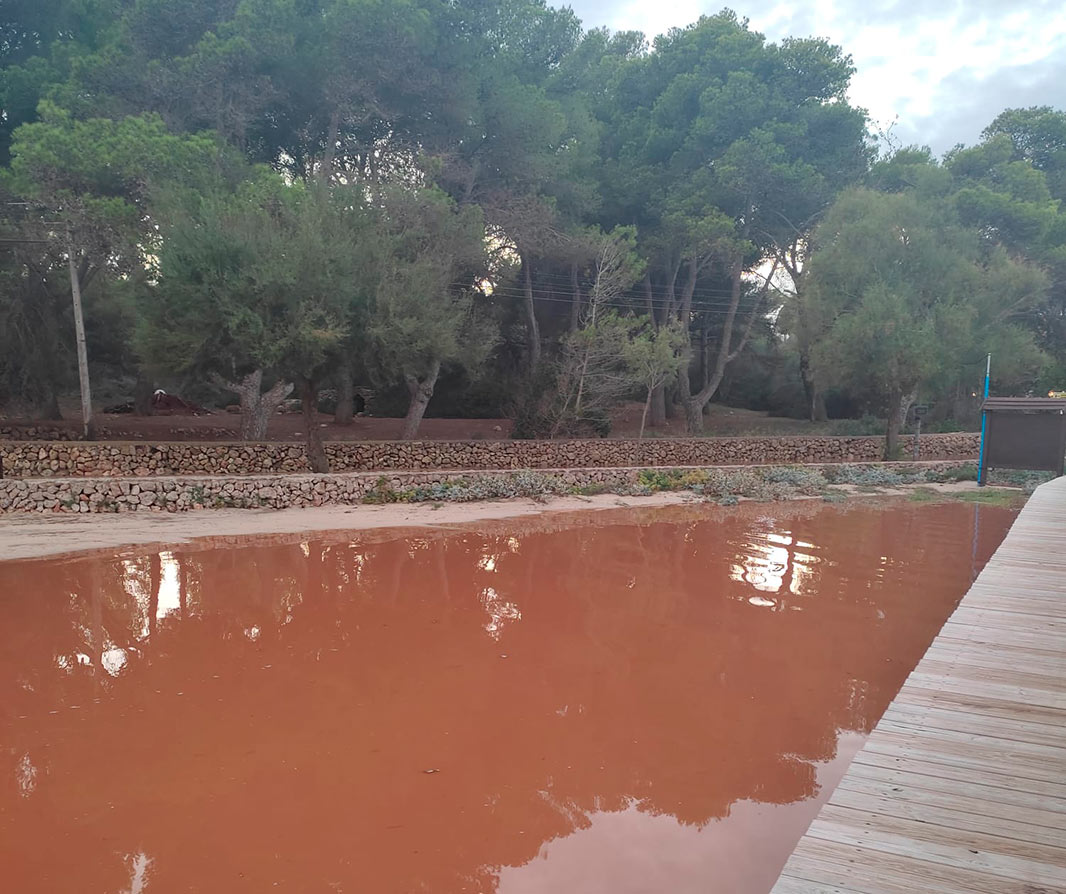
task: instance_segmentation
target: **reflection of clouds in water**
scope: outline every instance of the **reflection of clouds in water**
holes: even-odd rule
[[[505,622],[521,620],[522,614],[517,604],[503,600],[494,588],[488,587],[481,591],[479,595],[479,600],[489,615],[489,621],[483,626],[487,633],[495,640],[499,640]]]
[[[126,665],[127,659],[127,655],[125,650],[113,645],[102,653],[101,662],[106,672],[112,676],[117,676],[121,670]]]
[[[159,568],[159,583],[156,593],[151,593],[150,557],[122,560],[122,588],[136,601],[140,616],[140,628],[136,639],[147,639],[150,634],[152,620],[149,616],[152,597],[156,596],[155,621],[161,620],[180,609],[181,597],[180,563],[171,551],[163,551],[158,554]]]
[[[537,894],[548,891],[618,894],[622,892],[668,891],[672,894],[703,894],[707,891],[768,890],[782,868],[785,856],[775,842],[800,839],[812,817],[811,804],[826,801],[865,740],[865,734],[839,730],[832,759],[812,763],[815,783],[809,797],[785,804],[763,803],[747,799],[733,801],[726,815],[702,825],[683,823],[671,814],[642,809],[639,800],[632,798],[619,810],[595,809],[587,813],[542,791],[539,796],[572,822],[574,832],[544,842],[534,858],[518,866],[486,867],[497,878],[496,894]]]
[[[142,894],[146,891],[149,873],[153,860],[143,852],[126,855],[126,864],[131,876],[129,886],[120,894]]]
[[[731,566],[730,579],[744,583],[762,592],[779,594],[786,592],[799,596],[808,592],[814,576],[814,566],[824,561],[812,552],[817,549],[814,544],[797,539],[790,533],[752,532],[751,539],[742,545],[745,554],[737,556]],[[759,606],[774,606],[775,601],[754,596],[747,599],[751,604]]]
[[[164,551],[159,554],[161,572],[156,615],[156,620],[161,620],[171,613],[180,610],[180,588],[179,563],[172,552]]]
[[[28,753],[24,753],[15,768],[15,777],[19,793],[23,798],[27,798],[36,790],[37,782],[38,770],[32,762]]]

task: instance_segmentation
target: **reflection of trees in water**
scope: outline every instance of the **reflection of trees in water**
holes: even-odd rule
[[[0,836],[28,854],[50,823],[62,826],[86,886],[107,890],[117,869],[93,848],[101,804],[115,803],[105,820],[151,858],[160,877],[180,866],[220,879],[240,864],[248,880],[357,878],[377,888],[448,890],[462,877],[490,890],[497,867],[530,861],[544,842],[586,827],[593,812],[638,808],[699,826],[726,815],[737,799],[786,804],[815,794],[814,763],[834,756],[838,731],[870,729],[968,582],[970,551],[954,507],[888,510],[796,514],[782,523],[740,515],[715,523],[685,515],[672,524],[605,524],[521,533],[420,532],[405,539],[326,540],[104,560],[0,565],[0,593],[15,577],[32,583],[33,597],[9,598],[0,630],[0,679],[10,697],[0,706],[7,787],[24,755],[34,756],[35,784],[64,814],[60,820],[37,799],[2,790],[27,816],[0,810]],[[521,611],[489,631],[486,591]],[[194,824],[195,853],[169,832],[177,815]],[[248,854],[286,853],[286,865],[247,868]],[[760,567],[768,555],[778,564],[772,588]],[[109,671],[102,659],[111,649],[126,657]]]

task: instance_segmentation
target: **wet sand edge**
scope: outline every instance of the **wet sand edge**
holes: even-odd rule
[[[173,513],[147,513],[74,515],[68,514],[16,514],[0,517],[0,561],[71,555],[107,549],[154,544],[178,545],[204,538],[241,537],[273,534],[448,526],[541,515],[545,513],[596,511],[612,509],[667,507],[699,502],[691,493],[663,492],[645,496],[596,495],[551,497],[540,500],[530,498],[445,504],[329,505],[319,507],[276,509],[210,509]]]
[[[280,509],[205,509],[179,513],[67,514],[13,514],[0,516],[0,561],[81,555],[97,551],[149,545],[177,545],[205,539],[335,531],[359,531],[466,526],[484,522],[529,518],[558,513],[579,513],[626,509],[653,509],[687,505],[712,511],[722,508],[689,492],[661,492],[645,496],[605,494],[586,496],[558,496],[539,499],[528,498],[462,503],[427,503],[375,505],[362,504]],[[851,488],[849,503],[909,495],[915,486],[882,489],[878,494],[862,494]],[[944,496],[977,489],[973,481],[944,484],[921,484],[921,488],[941,492]],[[792,500],[821,503],[820,497],[796,497]]]

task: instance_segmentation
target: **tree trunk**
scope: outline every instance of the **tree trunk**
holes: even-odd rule
[[[664,393],[663,401],[664,405],[664,415],[665,419],[677,419],[681,414],[681,401],[679,396],[677,382],[673,381],[663,385]]]
[[[354,416],[354,386],[351,366],[348,360],[344,359],[336,372],[335,385],[336,383],[337,401],[334,420],[336,424],[346,426],[352,423]]]
[[[570,332],[575,332],[580,326],[580,321],[582,305],[582,298],[577,263],[571,265],[571,288],[572,292],[571,303],[570,323],[569,324]]]
[[[528,328],[529,350],[529,363],[531,376],[539,369],[541,354],[540,332],[536,314],[532,286],[531,266],[527,258],[523,257],[522,265],[523,269],[523,286]]]
[[[80,277],[75,257],[75,250],[72,236],[68,230],[68,263],[70,276],[76,339],[76,348],[83,426],[83,437],[87,440],[93,440],[95,436],[92,409],[85,331],[82,306]]]
[[[666,404],[666,391],[665,384],[659,384],[653,389],[650,399],[650,426],[655,427],[664,425],[667,417]]]
[[[703,431],[703,411],[720,386],[728,364],[735,360],[747,343],[755,320],[777,267],[776,259],[739,337],[734,345],[734,330],[738,309],[743,293],[743,258],[738,254],[734,258],[730,268],[731,282],[731,294],[729,307],[724,320],[722,333],[718,340],[714,367],[707,382],[696,395],[691,394],[687,368],[682,369],[678,382],[682,389],[681,396],[689,432],[693,434]]]
[[[333,172],[334,163],[339,136],[340,116],[340,109],[334,109],[330,116],[328,124],[324,150],[319,176],[319,180],[323,183],[329,183]]]
[[[261,393],[263,370],[259,369],[245,375],[239,382],[231,382],[214,373],[211,378],[216,385],[238,395],[241,409],[241,438],[246,441],[265,440],[270,418],[276,413],[278,408],[293,390],[293,385],[280,380],[265,393]]]
[[[665,383],[661,383],[652,390],[645,408],[645,414],[650,416],[650,423],[652,427],[663,426],[666,421],[666,392]],[[647,311],[649,317],[656,330],[660,324],[656,311],[650,273],[646,272],[643,282]],[[670,312],[668,308],[665,317],[669,319]]]
[[[701,390],[706,387],[710,379],[710,359],[709,354],[710,348],[708,336],[706,319],[701,321],[700,332],[700,386]]]
[[[889,404],[884,455],[883,460],[888,461],[897,459],[899,454],[899,440],[901,424],[900,413],[903,401],[903,395],[901,390],[896,390],[891,396]]]
[[[427,376],[421,380],[414,376],[407,376],[407,384],[411,398],[401,437],[404,440],[413,440],[417,435],[419,427],[429,402],[433,395],[436,382],[439,376],[440,368],[440,362],[434,362]]]
[[[703,411],[704,404],[699,401],[695,395],[684,400],[682,404],[685,416],[687,430],[689,434],[697,434],[703,431],[704,420]]]
[[[301,396],[301,404],[303,421],[306,428],[306,444],[308,463],[312,471],[316,473],[328,473],[330,469],[316,416],[317,409],[316,405],[317,389],[311,379],[305,377],[302,381]]]
[[[910,409],[916,403],[918,395],[918,390],[916,387],[911,389],[903,395],[900,406],[899,415],[899,419],[901,427],[905,426]]]
[[[700,267],[696,257],[688,260],[688,274],[682,290],[682,295],[679,307],[678,318],[682,322],[684,334],[684,349],[681,354],[676,377],[677,394],[676,399],[684,414],[689,433],[695,433],[702,430],[702,422],[701,409],[695,409],[696,417],[693,416],[690,370],[692,342],[690,328],[692,299],[697,281]]]
[[[44,398],[39,408],[39,412],[42,419],[49,420],[59,420],[63,419],[58,402],[58,396],[53,382],[49,381],[48,386],[48,394]]]
[[[809,422],[825,422],[827,417],[824,399],[810,368],[810,356],[808,350],[801,350],[800,357],[800,375],[805,397],[805,401]]]
[[[647,419],[652,399],[652,394],[654,389],[648,389],[646,400],[644,404],[638,438],[642,440],[644,433]]]
[[[153,392],[151,380],[147,378],[144,374],[138,374],[134,391],[134,413],[138,416],[151,416],[153,411],[152,402]]]

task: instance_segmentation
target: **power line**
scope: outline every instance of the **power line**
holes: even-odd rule
[[[693,301],[691,305],[692,312],[726,314],[733,308],[732,301]],[[600,306],[624,309],[646,309],[648,304],[646,297],[618,298],[612,301],[600,302]],[[498,297],[517,300],[525,300],[528,296],[520,286],[502,286],[482,295],[486,298]],[[536,289],[531,291],[535,301],[573,305],[573,299],[551,291]],[[668,299],[652,299],[652,305],[657,311],[671,306]],[[470,283],[451,283],[454,288],[470,288]],[[588,299],[582,299],[582,306],[588,306]],[[680,302],[674,302],[674,307],[680,307]],[[738,302],[737,309],[742,306]]]
[[[569,288],[573,280],[566,274],[548,272],[537,272],[534,279],[554,279],[564,282]],[[731,288],[704,287],[695,288],[693,294],[715,295],[722,296],[731,294]],[[651,283],[652,292],[662,295],[669,295],[670,288],[663,283]],[[684,289],[683,285],[675,285],[674,292],[679,295]],[[643,293],[646,287],[642,284],[632,287],[637,291]],[[764,282],[766,278],[760,275],[759,280]],[[583,284],[590,280],[582,279]]]

